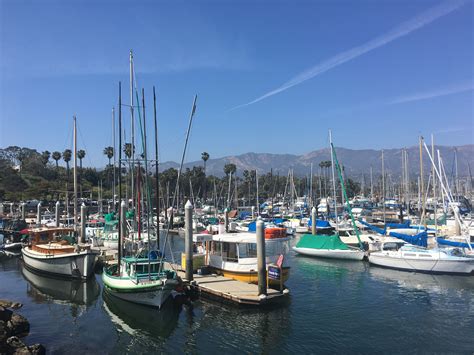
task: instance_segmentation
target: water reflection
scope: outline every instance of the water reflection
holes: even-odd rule
[[[459,291],[460,292],[469,290],[471,293],[474,289],[474,278],[467,276],[445,275],[437,275],[402,271],[391,269],[372,266],[369,269],[369,273],[370,277],[378,281],[395,284],[400,288],[413,291],[422,291],[439,294],[443,294],[451,290]]]
[[[211,301],[201,300],[193,317],[189,319],[185,352],[202,351],[213,347],[214,352],[233,353],[273,353],[278,352],[285,347],[288,340],[288,335],[291,331],[292,323],[288,305],[263,309],[247,308],[242,308],[234,306],[225,306]],[[198,347],[196,350],[191,344]]]
[[[28,282],[27,287],[27,295],[32,298],[35,303],[45,303],[51,301],[60,304],[71,304],[88,306],[94,303],[97,299],[100,293],[100,287],[95,278],[90,279],[86,282],[82,282],[79,280],[67,280],[49,277],[33,272],[22,265],[21,268],[21,273]]]
[[[131,335],[149,335],[155,339],[159,338],[166,339],[171,335],[178,322],[179,314],[181,310],[179,307],[175,306],[171,298],[164,304],[160,310],[156,308],[147,307],[122,300],[112,295],[104,287],[103,296],[103,307],[105,311],[110,317],[112,322]]]

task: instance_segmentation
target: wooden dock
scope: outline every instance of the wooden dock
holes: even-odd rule
[[[288,299],[289,291],[286,289],[282,292],[272,289],[267,289],[267,295],[263,296],[258,296],[258,285],[235,280],[221,275],[212,274],[210,275],[193,275],[194,280],[189,282],[185,278],[185,273],[177,265],[173,265],[179,276],[187,284],[201,296],[217,301],[236,304],[237,305],[260,306],[278,303]],[[170,269],[173,266],[169,264]]]

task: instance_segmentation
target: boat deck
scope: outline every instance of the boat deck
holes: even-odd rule
[[[202,296],[215,300],[233,303],[238,305],[259,306],[272,304],[283,301],[288,298],[288,291],[282,292],[272,289],[267,289],[267,296],[261,299],[258,294],[258,285],[235,280],[230,278],[215,274],[207,275],[197,275],[193,275],[194,280],[189,284],[193,288]],[[173,265],[179,276],[187,283],[189,282],[185,279],[185,274],[177,265]],[[171,263],[168,267],[172,268]]]

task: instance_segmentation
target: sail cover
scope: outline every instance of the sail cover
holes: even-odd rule
[[[438,244],[451,246],[456,247],[465,248],[469,248],[469,247],[468,243],[459,242],[447,240],[443,238],[438,237],[437,240]],[[471,244],[471,248],[474,248],[474,244]]]
[[[340,240],[339,236],[335,235],[327,236],[314,235],[308,234],[304,234],[299,241],[296,246],[298,248],[323,249],[328,250],[349,250],[349,247]]]
[[[417,246],[427,247],[427,232],[422,232],[412,236],[400,233],[392,232],[390,232],[389,235],[402,240],[413,245],[419,245]]]

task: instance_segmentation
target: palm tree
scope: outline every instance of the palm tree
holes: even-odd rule
[[[103,154],[107,156],[109,162],[108,164],[110,167],[111,163],[111,159],[113,158],[114,154],[114,148],[110,146],[106,147],[105,147],[103,151]]]
[[[82,149],[77,152],[77,157],[80,161],[80,168],[82,171],[82,159],[85,158],[86,152]]]
[[[44,164],[45,168],[48,163],[51,156],[51,153],[50,152],[46,150],[47,151],[45,151],[41,154],[41,158],[42,162]]]
[[[236,171],[236,165],[232,163],[231,163],[224,165],[224,173],[228,176],[230,174],[234,175]]]
[[[204,151],[201,155],[201,159],[203,160],[204,164],[204,173],[206,173],[206,163],[210,156],[209,153],[205,152]]]
[[[55,151],[52,153],[52,157],[56,162],[56,170],[58,167],[58,162],[61,158],[61,153],[57,151]]]
[[[67,181],[69,181],[69,163],[72,157],[72,151],[70,149],[66,149],[62,154],[63,159],[66,163],[67,167]]]
[[[130,143],[125,143],[123,149],[123,151],[128,159],[131,159],[132,155],[134,152],[134,147],[132,153],[132,144]]]

